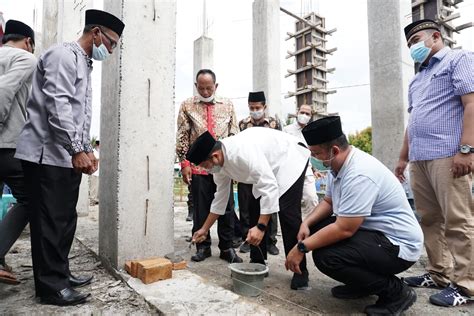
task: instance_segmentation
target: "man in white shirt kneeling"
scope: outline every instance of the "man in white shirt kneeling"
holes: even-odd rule
[[[224,214],[230,192],[228,189],[232,180],[253,185],[252,192],[255,198],[259,200],[255,208],[250,209],[250,224],[251,228],[248,232],[246,241],[251,245],[251,262],[265,263],[266,255],[266,238],[268,238],[267,225],[272,214],[278,212],[286,255],[297,242],[297,235],[301,222],[301,202],[304,179],[310,155],[309,149],[297,138],[277,130],[260,128],[251,128],[231,137],[216,141],[209,132],[205,132],[197,139],[188,152],[187,159],[193,163],[213,174],[217,188],[208,218],[203,225],[193,236],[193,241],[198,243],[205,240],[210,228],[220,215]],[[291,281],[291,288],[295,290],[308,288],[308,272],[304,258],[299,265],[301,273],[295,273]]]

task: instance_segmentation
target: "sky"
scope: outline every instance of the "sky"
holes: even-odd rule
[[[337,47],[337,51],[327,61],[328,68],[335,67],[336,71],[328,76],[330,88],[337,88],[337,93],[328,96],[328,112],[338,112],[341,116],[345,133],[352,133],[371,125],[369,60],[367,22],[367,0],[280,0],[280,6],[299,15],[313,11],[326,18],[326,29],[338,28],[326,44],[328,48]],[[248,92],[252,90],[252,0],[207,0],[208,34],[214,41],[214,67],[219,85],[217,93],[233,100],[236,109],[237,119],[241,119],[248,115],[247,98]],[[181,102],[193,94],[193,41],[202,35],[202,0],[177,0],[175,103],[176,114]],[[294,32],[295,19],[280,11],[280,49],[281,67],[280,72],[282,93],[281,98],[284,115],[295,112],[295,98],[284,98],[288,91],[295,91],[294,76],[284,77],[288,69],[294,69],[294,59],[286,59],[287,51],[293,51],[294,40],[285,41],[286,32]],[[33,8],[41,8],[41,0],[22,0],[21,8],[16,0],[0,0],[0,9],[4,14],[5,21],[10,18],[21,20],[33,26]],[[100,123],[100,63],[96,61],[93,72],[94,100],[91,135],[99,137]],[[474,20],[474,0],[466,0],[458,6],[462,18],[454,20],[456,25]],[[474,50],[474,28],[469,28],[454,37],[464,49]],[[407,24],[411,21],[410,12],[401,12]],[[94,8],[102,8],[101,0],[93,0]]]

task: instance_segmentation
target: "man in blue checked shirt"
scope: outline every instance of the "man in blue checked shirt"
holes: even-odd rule
[[[409,285],[417,287],[434,287],[443,289],[429,298],[431,303],[442,306],[456,306],[468,303],[474,295],[474,204],[471,192],[474,151],[474,53],[463,50],[452,50],[444,46],[439,26],[432,20],[419,20],[405,27],[405,34],[412,58],[415,62],[420,64],[419,71],[412,80],[409,86],[409,120],[398,164],[394,172],[400,180],[404,180],[403,173],[409,161],[411,182],[417,211],[421,217],[421,225],[425,238],[424,242],[428,256],[427,273],[421,276],[409,277],[403,280]]]

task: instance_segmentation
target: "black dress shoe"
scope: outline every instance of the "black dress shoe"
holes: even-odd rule
[[[383,297],[385,298],[380,297],[376,303],[377,304],[367,306],[364,311],[368,315],[401,315],[403,311],[407,310],[410,306],[414,304],[417,298],[417,296],[414,290],[405,285],[399,297],[393,298]]]
[[[279,253],[279,249],[275,246],[277,245],[271,244],[267,246],[267,252],[272,255],[278,255]]]
[[[69,282],[72,288],[73,287],[81,287],[91,283],[92,279],[93,279],[93,275],[89,276],[80,276],[76,277],[71,274],[69,277]]]
[[[232,248],[228,248],[230,249],[222,250],[221,250],[220,254],[220,258],[230,263],[242,263],[243,261],[236,253],[234,249]]]
[[[250,252],[250,245],[246,242],[244,242],[240,247],[239,251],[242,253],[246,253]]]
[[[199,262],[204,260],[212,255],[211,250],[210,248],[201,248],[197,250],[196,254],[191,257],[191,260],[195,262]]]
[[[48,296],[44,296],[40,297],[41,304],[45,304],[61,306],[67,306],[80,304],[85,302],[90,293],[81,293],[71,288],[64,288],[63,290],[59,291],[54,294]]]
[[[243,242],[244,241],[240,238],[236,239],[235,238],[232,242],[232,248],[238,248]]]

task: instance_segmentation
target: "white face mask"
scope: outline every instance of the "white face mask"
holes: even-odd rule
[[[209,97],[206,98],[201,95],[198,92],[198,95],[197,95],[200,101],[203,102],[208,103],[213,101],[215,97],[215,94],[213,94]]]
[[[101,43],[99,47],[96,46],[94,42],[93,44],[92,51],[92,58],[98,61],[102,61],[109,57],[110,55],[109,51],[103,43],[101,37]]]
[[[305,114],[298,114],[297,116],[297,120],[299,124],[305,125],[310,121],[311,117]]]
[[[250,111],[250,115],[252,119],[257,120],[261,119],[264,115],[264,110],[261,110],[257,111]]]
[[[222,166],[217,165],[213,165],[213,167],[211,168],[206,170],[206,172],[211,173],[209,174],[214,174],[220,172],[222,168]]]

